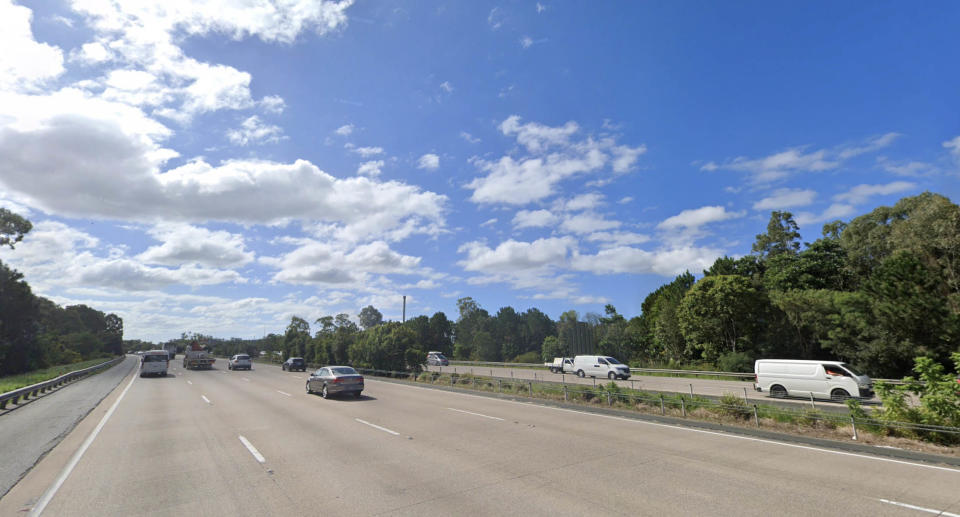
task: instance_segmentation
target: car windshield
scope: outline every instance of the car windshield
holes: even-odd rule
[[[334,368],[330,368],[332,372],[337,375],[357,375],[358,373],[353,368],[349,367],[338,367]]]
[[[622,364],[617,360],[611,357],[606,357],[605,360],[611,364]]]

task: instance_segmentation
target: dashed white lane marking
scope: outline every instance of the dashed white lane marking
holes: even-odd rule
[[[37,516],[41,515],[45,508],[56,494],[59,489],[69,476],[83,455],[98,435],[136,379],[135,375],[116,400],[95,428],[72,457],[64,469],[55,481],[34,507],[30,510],[29,516]]]
[[[939,516],[950,517],[960,517],[960,515],[948,512],[932,509],[926,508],[905,503],[898,502],[884,499],[877,499],[881,502],[897,506],[915,510],[930,513],[935,514]]]
[[[854,453],[796,444],[746,436],[730,434],[648,421],[556,407],[533,403],[521,402],[488,397],[477,395],[447,391],[446,393],[458,396],[543,409],[547,410],[579,414],[586,416],[622,421],[634,424],[673,429],[680,431],[717,436],[723,438],[756,442],[791,448],[807,450],[831,454],[904,465],[922,468],[956,473],[960,473],[960,469],[938,466],[864,454]],[[395,383],[389,383],[392,385],[412,389],[438,391],[432,388]],[[372,381],[387,384],[387,381],[377,381]]]
[[[249,379],[247,378],[242,378],[244,381],[249,382]]]
[[[187,383],[191,385],[194,384],[189,380],[187,380]]]
[[[453,411],[477,416],[494,420],[503,421],[503,418],[491,416],[479,413],[464,410],[453,408],[448,407],[447,409]]]
[[[210,400],[204,395],[201,395],[202,399],[208,404],[212,404]]]
[[[265,459],[262,455],[253,445],[248,439],[241,435],[238,435],[239,439],[247,449],[254,457],[260,464],[265,463]]]
[[[401,433],[399,433],[394,431],[386,428],[366,421],[358,418],[354,418],[358,422],[377,429],[391,434],[397,436]]]
[[[292,395],[288,393],[283,391],[277,390],[277,392],[286,396],[291,397]]]

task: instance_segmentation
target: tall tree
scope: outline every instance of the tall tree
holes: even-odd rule
[[[8,246],[14,250],[14,244],[20,242],[23,238],[32,228],[30,221],[15,213],[5,208],[0,208],[0,246]]]
[[[361,327],[365,330],[370,329],[382,323],[383,321],[383,316],[378,310],[371,305],[369,305],[361,310],[358,316],[358,319]]]
[[[783,254],[796,254],[800,247],[800,237],[799,228],[789,211],[773,211],[769,220],[766,233],[758,234],[752,248],[752,252],[757,254],[764,259]]]
[[[715,360],[724,354],[742,352],[752,352],[759,339],[765,314],[765,296],[752,285],[749,280],[739,276],[720,275],[703,278],[692,287],[684,297],[677,312],[679,326],[686,340],[702,352],[706,360]]]

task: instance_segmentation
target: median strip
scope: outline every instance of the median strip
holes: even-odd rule
[[[266,459],[262,455],[253,445],[248,439],[241,435],[239,435],[238,438],[259,463],[264,464]]]
[[[494,420],[502,421],[505,419],[501,418],[468,411],[454,408],[448,408],[446,409],[453,411],[477,416]]]
[[[377,425],[358,418],[355,418],[356,421],[379,430],[389,433],[393,435],[398,436],[400,433],[394,431]]]

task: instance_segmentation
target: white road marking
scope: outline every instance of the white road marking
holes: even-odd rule
[[[247,449],[254,457],[261,464],[265,463],[265,459],[262,455],[252,444],[248,439],[241,435],[238,435],[239,439]]]
[[[950,517],[960,517],[960,515],[948,512],[932,509],[917,506],[905,503],[898,502],[884,499],[877,499],[881,502],[897,506],[920,511],[935,514],[939,516]]]
[[[204,395],[201,395],[202,399],[208,404],[212,404],[210,400]]]
[[[960,474],[960,469],[932,465],[863,454],[847,452],[795,444],[745,436],[711,431],[676,425],[665,424],[630,418],[606,415],[577,410],[549,406],[533,403],[520,402],[464,393],[446,391],[444,392],[454,395],[525,406],[557,411],[573,413],[589,416],[616,420],[638,424],[711,435],[731,439],[744,440],[826,453],[905,465],[929,469],[945,471]],[[397,383],[388,383],[394,385],[414,389],[438,391],[430,388]]]
[[[495,420],[503,421],[504,419],[502,418],[491,416],[464,410],[452,408],[449,407],[446,409],[458,412],[482,417]]]
[[[249,382],[249,379],[247,378],[242,378],[244,381]]]
[[[192,385],[192,382],[189,380],[187,380],[187,383],[191,385]]]
[[[292,395],[283,391],[277,390],[277,392],[289,397],[292,396]]]
[[[393,435],[398,436],[400,433],[394,431],[371,423],[361,419],[355,418],[357,422],[364,424],[382,431],[389,433]]]
[[[135,374],[131,380],[95,428],[72,457],[54,483],[43,495],[37,503],[31,510],[29,516],[37,516],[41,515],[45,508],[56,494],[59,489],[69,476],[81,458],[97,436],[114,412],[125,395],[137,378]]]

